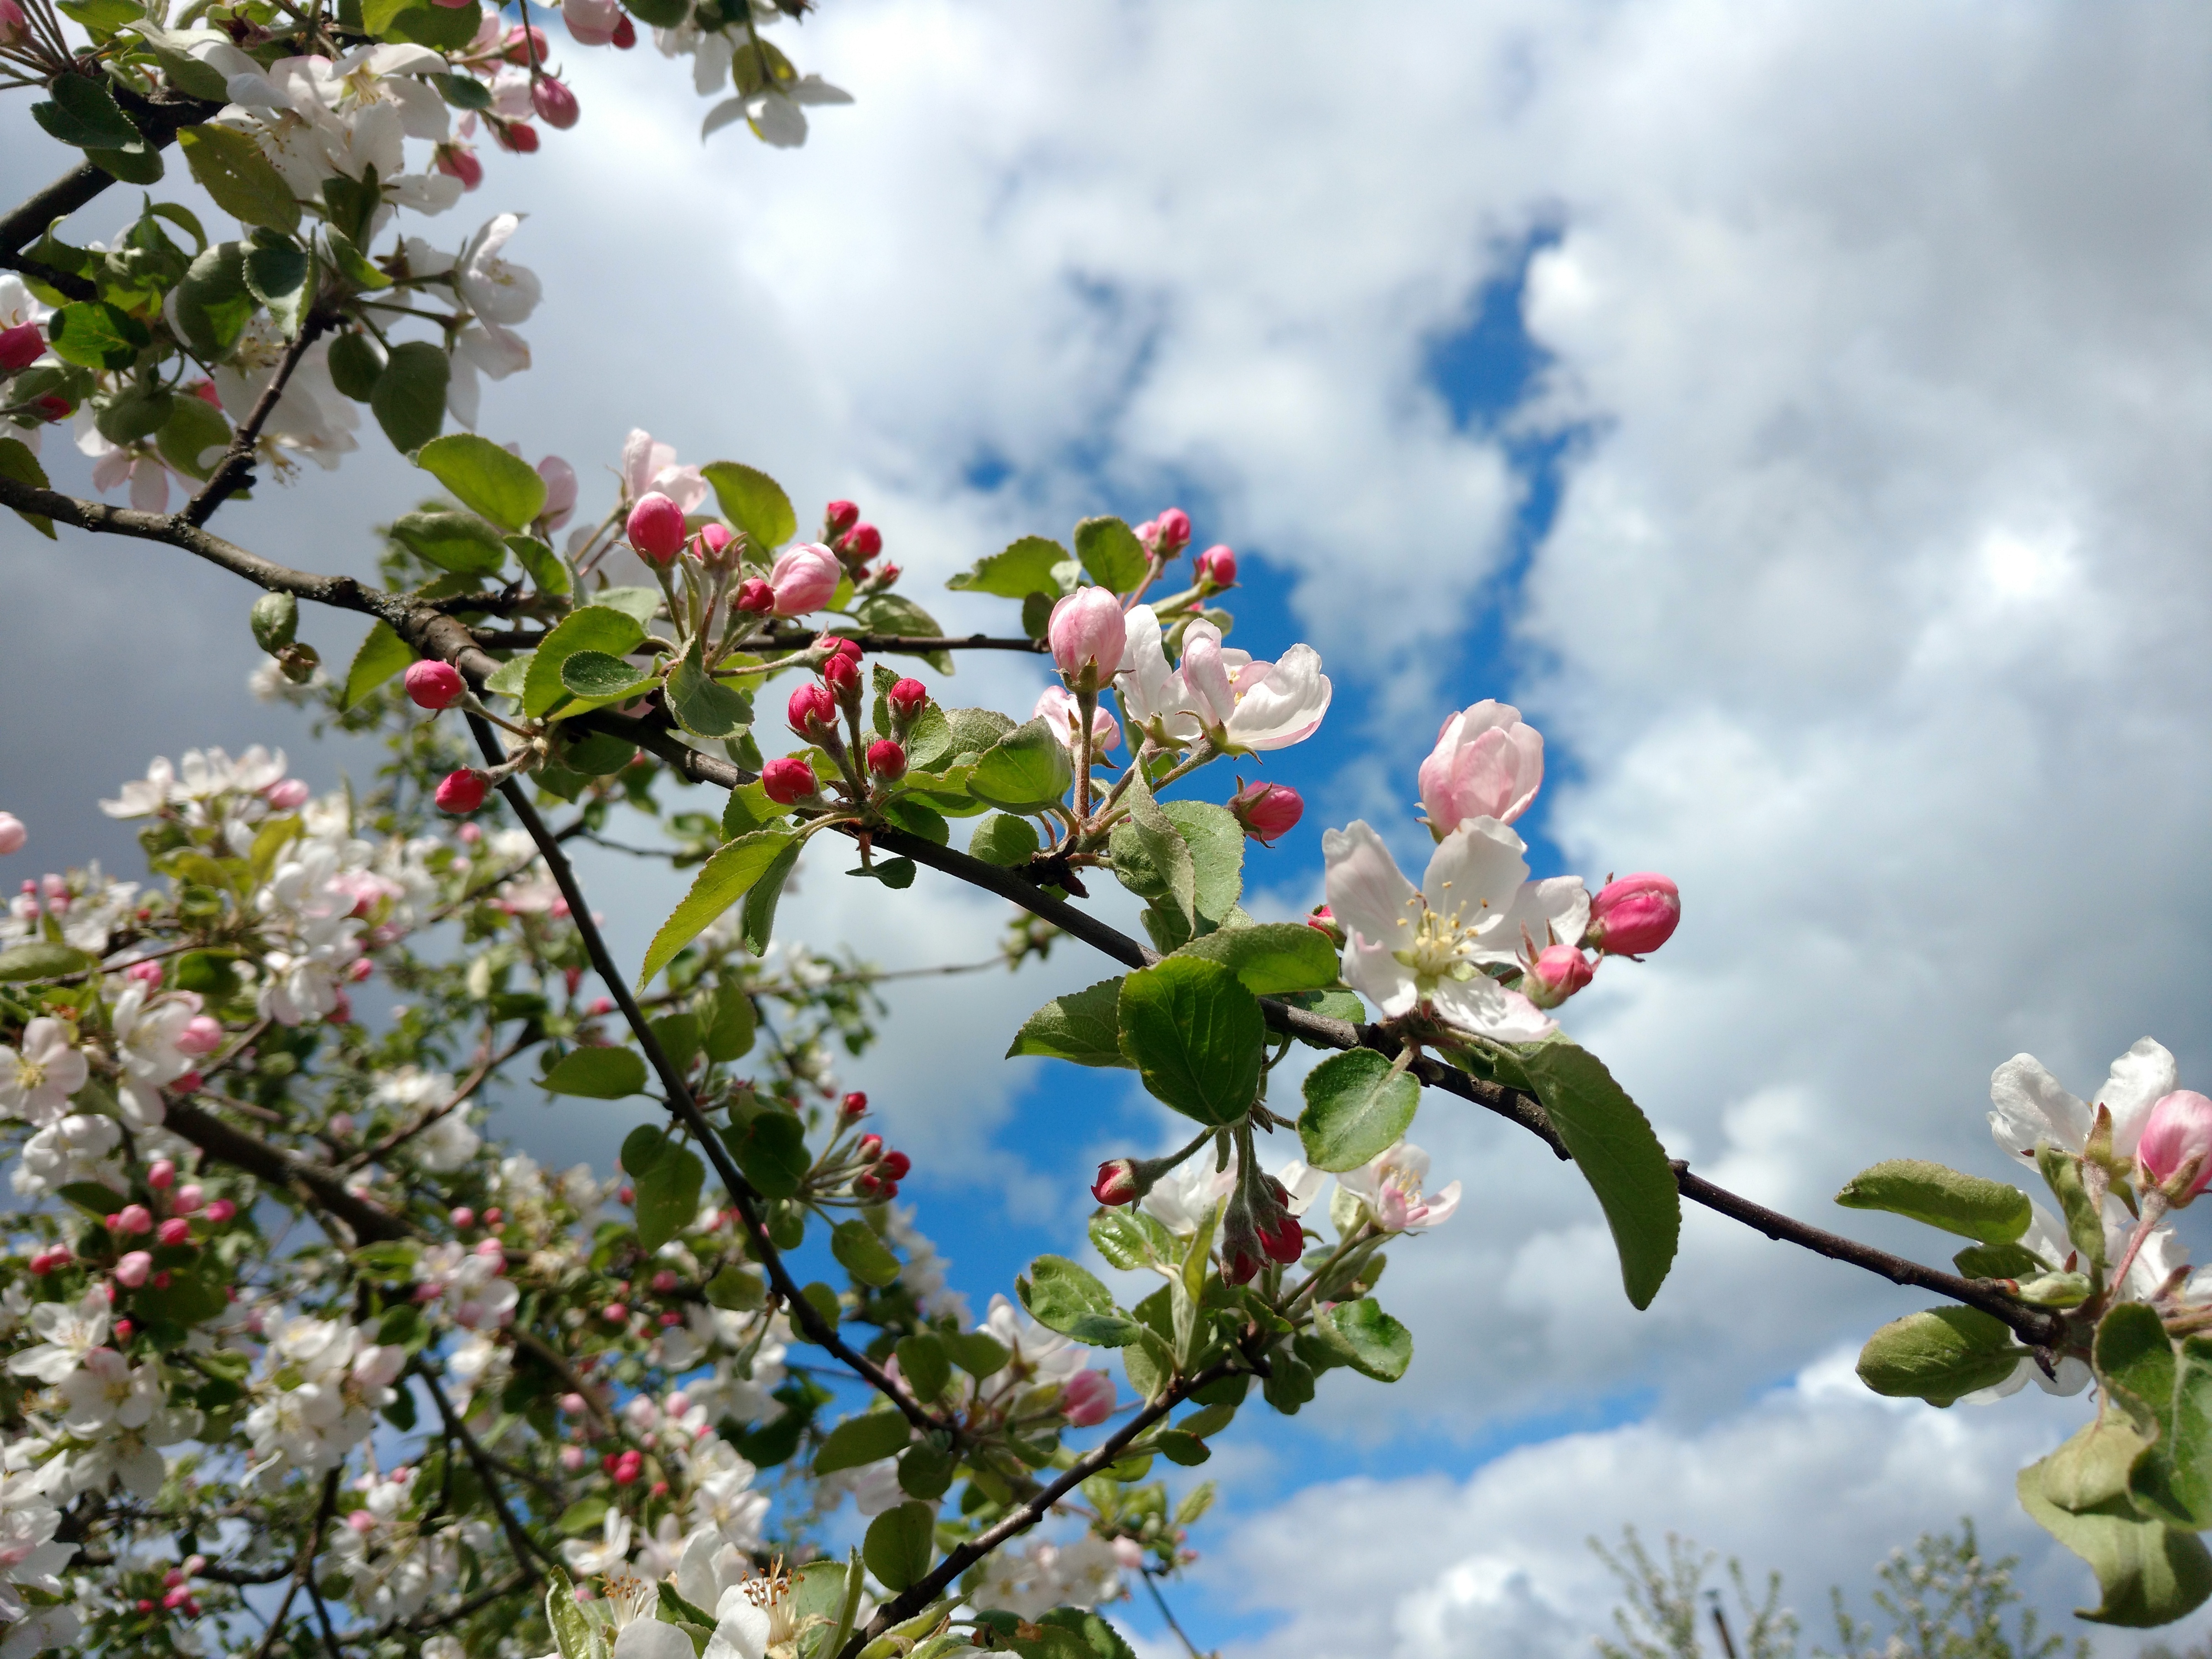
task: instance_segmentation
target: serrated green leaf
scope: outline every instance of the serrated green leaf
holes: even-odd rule
[[[1856,1368],[1859,1377],[1875,1393],[1894,1397],[1918,1397],[1942,1406],[2004,1380],[2027,1353],[2014,1343],[2008,1328],[1991,1316],[1968,1307],[1946,1307],[1906,1316],[1879,1328],[1863,1346]]]
[[[1395,1382],[1401,1378],[1410,1364],[1413,1346],[1411,1334],[1401,1322],[1382,1311],[1371,1297],[1336,1305],[1316,1315],[1312,1334],[1341,1363],[1376,1381]]]
[[[1071,556],[1060,544],[1047,538],[1030,536],[1020,538],[1000,552],[985,556],[973,567],[947,580],[948,589],[975,591],[1018,600],[1035,592],[1059,598],[1061,587],[1053,574],[1054,568]]]
[[[790,1198],[798,1192],[812,1163],[806,1144],[804,1127],[792,1114],[773,1109],[759,1111],[742,1125],[734,1125],[723,1132],[724,1143],[748,1181],[766,1197],[773,1200]]]
[[[969,772],[968,790],[975,799],[1012,812],[1028,813],[1060,801],[1073,782],[1073,768],[1066,748],[1054,737],[1045,720],[1037,717],[1008,732],[980,756]]]
[[[351,660],[342,695],[342,706],[349,709],[362,702],[368,695],[403,672],[416,659],[414,652],[386,622],[380,621],[373,625]]]
[[[725,1265],[703,1285],[703,1293],[713,1306],[734,1311],[750,1312],[765,1306],[767,1288],[759,1276],[732,1265]]]
[[[856,1218],[841,1222],[831,1231],[831,1252],[836,1260],[865,1284],[881,1289],[896,1281],[902,1270],[898,1260],[866,1222]]]
[[[741,933],[745,948],[756,957],[764,954],[770,941],[778,902],[786,882],[797,864],[803,842],[793,836],[778,856],[745,895],[741,916]]]
[[[641,1248],[648,1252],[656,1250],[696,1219],[706,1169],[699,1158],[688,1148],[671,1144],[661,1157],[633,1176],[635,1223]]]
[[[648,1074],[644,1060],[635,1050],[624,1047],[590,1047],[577,1048],[561,1057],[539,1080],[541,1087],[551,1093],[606,1099],[622,1098],[644,1091]]]
[[[915,1500],[896,1505],[876,1516],[866,1530],[862,1553],[868,1568],[886,1588],[896,1593],[926,1577],[934,1555],[934,1511],[931,1505]]]
[[[33,106],[32,113],[40,126],[61,143],[88,149],[120,149],[143,145],[143,137],[118,105],[104,74],[80,74],[72,64],[70,71],[55,76],[48,86],[49,100]]]
[[[442,436],[424,444],[415,457],[415,465],[435,476],[465,506],[510,532],[520,532],[543,512],[548,488],[538,471],[520,458],[477,434],[464,432]]]
[[[703,864],[689,892],[658,931],[647,952],[639,982],[648,983],[675,956],[733,903],[746,895],[793,846],[795,837],[781,829],[765,829],[745,835],[721,848]]]
[[[925,1330],[902,1337],[895,1346],[901,1372],[918,1399],[926,1402],[937,1399],[951,1381],[951,1364],[941,1341],[934,1333]]]
[[[504,541],[492,527],[471,514],[448,511],[427,511],[404,514],[392,524],[391,534],[411,552],[435,567],[459,575],[491,575],[500,571],[507,553]]]
[[[187,344],[205,358],[223,356],[235,343],[259,306],[245,283],[245,248],[243,243],[231,240],[207,249],[195,258],[174,291],[173,309],[179,329]]]
[[[1057,1255],[1044,1255],[1032,1261],[1028,1277],[1017,1279],[1017,1289],[1024,1307],[1046,1328],[1066,1334],[1085,1315],[1111,1315],[1115,1311],[1112,1294],[1106,1285],[1077,1263]]]
[[[1224,1126],[1243,1119],[1258,1097],[1266,1026],[1257,1000],[1225,966],[1200,958],[1170,958],[1124,977],[1118,1003],[1119,1041],[1121,1051],[1138,1069],[1147,1090],[1176,1111],[1203,1123]]]
[[[787,493],[774,479],[757,469],[738,463],[719,460],[701,468],[702,474],[714,489],[724,517],[745,533],[757,554],[767,555],[792,539],[797,531],[797,518]]]
[[[587,649],[571,653],[561,662],[560,678],[562,687],[576,697],[603,702],[625,701],[643,694],[657,683],[653,676],[625,659],[603,652]]]
[[[2021,1471],[2015,1485],[2027,1514],[2069,1550],[2088,1564],[2098,1578],[2102,1598],[2095,1608],[2076,1610],[2082,1619],[2127,1627],[2151,1627],[2172,1623],[2197,1607],[2212,1594],[2212,1556],[2196,1535],[2139,1517],[2121,1498],[2085,1512],[2070,1511],[2051,1500],[2044,1486],[2056,1455]]]
[[[699,736],[715,738],[730,737],[750,724],[753,713],[750,698],[724,685],[704,671],[702,642],[694,638],[687,653],[669,674],[666,695],[669,709],[684,728]]]
[[[1302,1085],[1305,1105],[1297,1125],[1308,1164],[1317,1170],[1340,1173],[1361,1167],[1404,1137],[1419,1104],[1419,1082],[1373,1050],[1360,1048],[1335,1054],[1316,1067]]]
[[[1121,981],[1118,976],[1049,1001],[1024,1021],[1006,1057],[1027,1054],[1059,1058],[1089,1066],[1127,1066],[1131,1062],[1120,1046],[1120,1002]]]
[[[570,656],[586,650],[621,659],[636,647],[644,638],[644,627],[632,615],[613,607],[596,603],[579,608],[559,623],[536,647],[522,687],[523,712],[533,717],[543,716],[569,693],[562,678],[564,664]]]
[[[289,234],[298,231],[301,209],[283,179],[247,133],[213,125],[185,127],[177,137],[192,175],[222,209],[247,225],[262,226]]]
[[[403,342],[392,347],[371,393],[370,408],[389,441],[403,454],[415,451],[439,435],[446,416],[446,400],[451,370],[446,352],[435,343],[418,340]]]
[[[1287,922],[1223,928],[1190,941],[1174,954],[1216,961],[1230,968],[1247,988],[1258,995],[1280,995],[1321,989],[1336,983],[1340,965],[1336,948],[1324,933],[1303,923]]]
[[[61,306],[47,321],[48,344],[64,361],[96,369],[123,370],[131,368],[151,339],[145,325],[112,304],[94,301]]]
[[[1117,593],[1126,593],[1138,586],[1149,567],[1149,559],[1137,537],[1126,522],[1115,517],[1097,517],[1085,520],[1077,526],[1073,538],[1076,555],[1086,573],[1103,587]]]
[[[1025,817],[994,812],[981,819],[972,833],[968,850],[972,857],[1004,869],[1022,866],[1041,848],[1036,828]]]

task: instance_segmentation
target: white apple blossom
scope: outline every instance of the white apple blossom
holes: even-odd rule
[[[1178,1237],[1192,1237],[1235,1186],[1237,1167],[1233,1157],[1228,1167],[1216,1170],[1212,1147],[1206,1147],[1161,1177],[1140,1201],[1143,1209]]]
[[[775,148],[796,148],[804,144],[809,130],[804,107],[853,103],[851,95],[811,72],[763,88],[752,94],[733,96],[714,107],[702,120],[702,139],[743,118],[757,137]],[[710,38],[722,41],[727,38],[718,34]],[[726,46],[721,54],[726,60],[729,54]],[[705,47],[702,47],[702,63],[705,62]]]
[[[458,295],[478,319],[492,324],[511,325],[526,320],[536,308],[543,291],[538,279],[530,269],[507,261],[502,251],[521,223],[521,216],[505,212],[489,220],[467,241],[456,262],[452,277]]]
[[[1019,1550],[1002,1549],[989,1558],[983,1569],[983,1582],[972,1597],[977,1604],[1012,1613],[1031,1620],[1059,1606],[1092,1607],[1122,1594],[1120,1564],[1110,1542],[1088,1531],[1069,1544],[1036,1540]]]
[[[52,1542],[62,1519],[59,1511],[49,1502],[33,1478],[18,1474],[0,1481],[0,1621],[13,1624],[24,1620],[29,1609],[19,1591],[27,1588],[59,1597],[65,1589],[58,1574],[76,1553],[77,1545]]]
[[[76,1608],[66,1604],[34,1608],[19,1621],[5,1626],[5,1636],[0,1636],[0,1659],[33,1659],[33,1656],[51,1650],[71,1652],[82,1631],[82,1619]],[[46,1546],[73,1553],[76,1546]],[[4,1561],[6,1546],[0,1542],[0,1561]]]
[[[560,1549],[572,1577],[580,1580],[614,1572],[627,1562],[630,1551],[632,1522],[619,1509],[610,1507],[603,1520],[600,1539],[595,1543],[585,1539],[564,1540]]]
[[[1036,1322],[1003,1293],[994,1295],[980,1328],[1007,1347],[1015,1357],[1008,1370],[1036,1381],[1063,1382],[1087,1367],[1091,1351]]]
[[[750,1551],[760,1543],[770,1501],[768,1494],[751,1489],[757,1468],[724,1441],[715,1437],[701,1443],[691,1462],[695,1484],[690,1516],[694,1528],[709,1528],[725,1542]]]
[[[120,1161],[114,1157],[121,1140],[121,1129],[115,1120],[100,1115],[71,1114],[37,1132],[24,1145],[10,1179],[13,1188],[21,1197],[39,1198],[77,1182],[98,1182],[116,1190],[119,1202],[127,1183]]]
[[[1343,958],[1346,980],[1389,1019],[1425,1006],[1452,1026],[1505,1042],[1534,1041],[1555,1030],[1554,1023],[1525,998],[1480,971],[1484,960],[1510,960],[1520,940],[1514,921],[1531,911],[1524,905],[1525,847],[1516,834],[1492,818],[1476,818],[1462,824],[1437,846],[1418,890],[1400,871],[1378,835],[1362,820],[1323,834],[1327,897],[1334,916],[1348,935]]]
[[[771,1649],[781,1649],[798,1634],[790,1577],[780,1572],[750,1576],[723,1590],[714,1604],[716,1627],[698,1659],[764,1659]]]
[[[2112,1118],[2112,1153],[2117,1159],[2132,1158],[2152,1104],[2179,1086],[2177,1061],[2168,1050],[2149,1037],[2143,1037],[2112,1064],[2107,1079],[2089,1103],[2072,1095],[2033,1056],[2021,1053],[1997,1067],[1991,1076],[1990,1125],[1998,1146],[2032,1164],[2039,1140],[2050,1139],[2063,1150],[2080,1154],[2087,1142],[2097,1104],[2108,1108]]]
[[[319,340],[301,356],[256,443],[256,455],[280,477],[289,475],[295,458],[305,458],[327,471],[336,468],[342,456],[359,447],[354,434],[361,422],[357,406],[337,392],[328,369],[329,339]],[[250,321],[228,360],[216,368],[212,380],[223,408],[234,422],[245,419],[272,380],[289,343],[264,313]]]
[[[1455,1180],[1431,1195],[1424,1192],[1431,1162],[1428,1153],[1418,1146],[1401,1139],[1365,1164],[1339,1177],[1340,1187],[1360,1200],[1376,1225],[1390,1232],[1421,1232],[1446,1220],[1456,1211],[1462,1194],[1462,1184]]]
[[[1033,718],[1043,718],[1054,738],[1072,751],[1079,740],[1079,711],[1076,697],[1062,684],[1048,685],[1040,695],[1033,709]],[[1122,744],[1121,731],[1109,709],[1102,705],[1094,709],[1092,720],[1093,756],[1101,756]]]
[[[622,471],[625,501],[633,501],[647,493],[656,492],[670,496],[688,515],[704,503],[710,489],[698,466],[677,465],[674,447],[656,441],[642,429],[632,428],[623,445]]]
[[[1201,617],[1186,624],[1179,672],[1193,711],[1216,747],[1225,752],[1273,750],[1300,742],[1317,730],[1332,699],[1331,682],[1321,671],[1321,657],[1309,644],[1295,644],[1274,664],[1255,660],[1243,650],[1223,647],[1219,629]]]
[[[94,1351],[104,1349],[110,1326],[110,1306],[103,1289],[94,1288],[76,1303],[40,1302],[33,1309],[28,1323],[38,1344],[9,1357],[7,1368],[13,1375],[30,1376],[47,1384],[61,1384],[77,1371]]]
[[[67,1488],[70,1493],[104,1491],[117,1481],[138,1498],[149,1500],[158,1496],[167,1473],[167,1464],[157,1449],[190,1440],[198,1434],[204,1421],[198,1410],[156,1407],[143,1423],[134,1427],[109,1427],[89,1446],[69,1457]]]
[[[0,1046],[0,1117],[15,1117],[43,1127],[57,1121],[64,1115],[69,1097],[84,1085],[88,1075],[88,1060],[71,1039],[70,1028],[59,1019],[43,1015],[27,1023],[17,1047]]]
[[[1204,731],[1180,673],[1166,660],[1162,627],[1152,606],[1139,604],[1127,612],[1125,651],[1114,682],[1126,718],[1133,728],[1142,731],[1165,747],[1182,747],[1196,741]]]
[[[132,1366],[126,1356],[113,1349],[100,1346],[86,1352],[80,1365],[58,1384],[67,1403],[64,1421],[71,1432],[89,1438],[114,1429],[137,1429],[145,1425],[162,1400],[157,1370],[150,1365]]]
[[[117,998],[111,1011],[111,1024],[122,1072],[121,1103],[133,1129],[143,1129],[162,1123],[166,1109],[160,1088],[193,1070],[196,1061],[177,1047],[177,1041],[201,1006],[200,998],[189,992],[160,995],[131,981]]]

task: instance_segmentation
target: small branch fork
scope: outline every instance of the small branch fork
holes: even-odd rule
[[[477,686],[500,666],[463,623],[425,605],[368,586],[351,577],[309,574],[276,563],[176,518],[117,508],[0,477],[0,504],[88,530],[175,544],[262,587],[384,619],[420,654],[449,661]],[[672,1068],[609,956],[558,842],[511,779],[501,787],[546,858],[599,971],[667,1091],[672,1111],[696,1134],[731,1194],[793,1315],[804,1329],[878,1387],[918,1426],[940,1426],[872,1363],[843,1346],[798,1292],[763,1230],[757,1199]],[[2017,1303],[1993,1285],[1948,1273],[1788,1218],[1698,1176],[1675,1164],[1681,1196],[1784,1241],[1979,1309],[2002,1321],[2032,1346],[2050,1346],[2063,1334],[2061,1316]],[[870,831],[873,844],[1005,898],[1131,968],[1147,966],[1158,954],[1089,914],[1046,893],[1020,874],[887,826]],[[1421,1055],[1409,1067],[1420,1081],[1509,1119],[1566,1159],[1565,1147],[1534,1097]],[[692,781],[731,789],[755,781],[754,775],[682,744],[665,728],[601,710],[578,723],[620,736],[653,751]],[[1262,1008],[1271,1029],[1334,1048],[1369,1048],[1395,1060],[1402,1045],[1377,1026],[1336,1021],[1263,997]],[[494,763],[504,757],[489,728],[477,722],[479,744]],[[288,1166],[273,1178],[294,1186],[305,1173]],[[258,1146],[202,1112],[214,1130]],[[379,1210],[368,1224],[398,1224]],[[264,1147],[263,1157],[298,1162]]]

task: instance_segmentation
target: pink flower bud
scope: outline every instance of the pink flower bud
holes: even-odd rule
[[[304,781],[294,778],[286,778],[271,784],[262,792],[264,798],[272,808],[279,811],[294,811],[304,805],[310,797],[310,788]]]
[[[437,145],[434,153],[434,165],[437,172],[462,182],[465,191],[472,191],[479,187],[484,175],[483,165],[471,147],[456,143],[446,143]],[[433,0],[436,3],[446,3],[446,0]]]
[[[580,1394],[571,1392],[561,1395],[557,1402],[561,1411],[570,1415],[581,1415],[586,1410],[586,1401]]]
[[[498,1226],[503,1222],[503,1212],[498,1206],[486,1207],[483,1214],[483,1222],[488,1226]]]
[[[1083,1370],[1062,1384],[1060,1404],[1062,1413],[1072,1427],[1091,1427],[1106,1420],[1115,1407],[1116,1389],[1110,1375],[1103,1370]]]
[[[829,548],[818,543],[800,544],[786,550],[772,566],[768,580],[775,597],[774,614],[785,617],[807,615],[829,603],[843,577],[843,567]]]
[[[182,1217],[173,1217],[161,1222],[156,1231],[157,1240],[163,1245],[174,1246],[188,1243],[191,1235],[191,1224]]]
[[[848,1119],[856,1119],[866,1114],[869,1104],[867,1094],[858,1091],[847,1092],[842,1098],[840,1105],[841,1114]]]
[[[873,580],[883,586],[887,587],[896,583],[902,572],[902,568],[893,562],[886,561],[876,567],[872,574]]]
[[[1548,1009],[1559,1006],[1589,983],[1595,972],[1591,963],[1577,946],[1561,944],[1543,948],[1526,967],[1521,989],[1537,1007]]]
[[[823,532],[825,540],[841,538],[857,523],[860,509],[854,502],[844,500],[835,500],[828,503],[825,508]]]
[[[680,1282],[678,1276],[672,1271],[665,1268],[657,1271],[651,1280],[652,1287],[656,1293],[666,1295],[675,1291]]]
[[[465,1230],[474,1225],[476,1219],[475,1211],[469,1206],[455,1206],[449,1212],[449,1219],[454,1227]]]
[[[1237,565],[1234,551],[1225,545],[1216,544],[1198,557],[1195,567],[1200,583],[1214,590],[1229,588],[1236,585]]]
[[[489,1237],[480,1240],[474,1249],[473,1253],[481,1259],[503,1266],[505,1259],[504,1247],[497,1238]]]
[[[1229,806],[1248,835],[1267,846],[1297,825],[1303,815],[1303,799],[1297,792],[1287,787],[1262,781],[1243,787],[1230,800]]]
[[[218,1198],[207,1204],[205,1213],[210,1223],[218,1225],[226,1224],[236,1215],[236,1205],[228,1198]]]
[[[131,964],[124,970],[124,977],[149,989],[161,984],[164,971],[159,962],[142,961]]]
[[[434,799],[440,810],[459,817],[474,812],[483,805],[489,788],[488,781],[483,774],[471,769],[462,769],[451,773],[436,787]]]
[[[787,757],[769,761],[763,769],[761,781],[767,798],[779,805],[789,805],[813,797],[818,793],[818,780],[810,763],[799,757]]]
[[[465,845],[472,848],[479,843],[483,834],[481,826],[472,823],[463,823],[456,832],[458,839]]]
[[[181,1096],[186,1096],[197,1093],[204,1086],[204,1080],[201,1073],[196,1069],[186,1073],[167,1086],[172,1093]]]
[[[775,592],[764,580],[749,577],[739,585],[734,602],[738,609],[750,614],[764,616],[772,613],[775,605]]]
[[[883,542],[880,531],[871,523],[856,523],[843,540],[845,547],[862,562],[877,556],[881,551]]]
[[[580,112],[578,103],[573,91],[559,80],[549,75],[539,76],[532,88],[532,103],[538,114],[547,125],[558,130],[567,130],[576,125]]]
[[[1488,699],[1446,718],[1431,755],[1421,764],[1419,773],[1419,794],[1433,834],[1440,839],[1469,818],[1489,817],[1508,823],[1517,818],[1534,799],[1543,777],[1543,744],[1540,733],[1524,723],[1515,708]]]
[[[872,1163],[881,1155],[884,1144],[881,1136],[872,1133],[862,1136],[856,1144],[855,1154],[861,1161]]]
[[[834,731],[836,711],[836,701],[828,686],[819,682],[809,682],[794,690],[787,703],[787,721],[792,730],[799,736],[817,739],[822,730]]]
[[[376,1524],[376,1516],[368,1509],[356,1509],[347,1516],[345,1524],[350,1529],[359,1534],[365,1534],[374,1529]]]
[[[907,769],[907,757],[903,747],[892,738],[885,738],[872,742],[866,751],[866,765],[871,775],[884,781],[895,781],[903,776]]]
[[[880,1167],[884,1174],[892,1181],[902,1181],[910,1172],[912,1167],[911,1159],[902,1152],[894,1150],[887,1152],[883,1156]]]
[[[131,1234],[143,1234],[152,1231],[154,1224],[152,1216],[145,1206],[134,1203],[125,1206],[118,1214],[114,1225],[117,1231]]]
[[[628,1317],[628,1310],[624,1304],[616,1302],[606,1304],[602,1310],[602,1316],[608,1323],[619,1324],[625,1322]]]
[[[559,1454],[559,1460],[563,1468],[572,1474],[579,1472],[585,1467],[589,1456],[583,1448],[571,1444],[562,1447]]]
[[[861,687],[861,676],[856,661],[854,658],[840,654],[830,657],[823,665],[821,671],[823,681],[832,691],[842,698],[854,698]]]
[[[1263,1250],[1271,1259],[1282,1265],[1294,1265],[1302,1258],[1304,1247],[1302,1228],[1297,1218],[1280,1212],[1273,1224],[1261,1225],[1259,1234]]]
[[[618,20],[611,36],[611,44],[618,50],[628,51],[635,45],[637,37],[633,20],[626,13]]]
[[[532,62],[543,63],[548,55],[549,43],[544,31],[532,26],[526,31],[519,24],[509,28],[505,37],[503,54],[509,64],[526,65]]]
[[[0,811],[0,857],[20,851],[27,842],[27,830],[21,820],[10,812]]]
[[[188,1587],[179,1585],[166,1591],[161,1599],[162,1607],[167,1609],[176,1610],[191,1600],[191,1593]]]
[[[465,693],[466,684],[458,670],[446,661],[422,660],[411,664],[404,675],[404,686],[410,699],[419,707],[434,711],[442,710],[458,702]]]
[[[886,692],[886,702],[893,717],[902,722],[909,722],[918,717],[926,705],[928,695],[926,685],[912,678],[901,678]]]
[[[178,1214],[189,1216],[200,1211],[204,1203],[204,1191],[198,1182],[191,1182],[177,1188],[171,1200],[173,1210]]]
[[[2165,1188],[2179,1178],[2179,1189],[2167,1192],[2168,1200],[2177,1206],[2185,1206],[2212,1185],[2212,1098],[2186,1089],[2165,1095],[2153,1105],[2140,1137],[2136,1156],[2144,1186]]]
[[[115,1267],[114,1276],[118,1283],[134,1289],[143,1285],[152,1271],[153,1259],[149,1252],[137,1250],[124,1255]]]
[[[211,1016],[203,1014],[192,1016],[175,1038],[175,1047],[188,1055],[203,1056],[212,1054],[221,1048],[224,1040],[224,1030],[221,1023]]]
[[[30,367],[46,350],[46,339],[38,325],[27,321],[0,331],[0,373],[13,374]],[[4,15],[0,15],[0,40],[4,40]],[[12,0],[0,0],[0,3],[13,11]]]
[[[1114,1207],[1135,1202],[1141,1194],[1131,1160],[1121,1158],[1102,1163],[1090,1190],[1096,1201],[1103,1206]]]
[[[732,532],[720,522],[709,522],[692,538],[691,553],[708,571],[725,571],[736,568],[738,561],[734,552],[735,539]]]
[[[1608,883],[1594,898],[1584,942],[1608,954],[1639,957],[1659,948],[1671,937],[1680,920],[1680,903],[1677,884],[1665,875],[1638,872]]]
[[[631,545],[644,557],[657,564],[666,566],[683,548],[687,536],[683,509],[666,495],[653,490],[641,496],[627,517],[626,533]]]
[[[1057,602],[1048,620],[1048,636],[1055,662],[1072,690],[1094,690],[1112,678],[1119,667],[1127,643],[1126,621],[1119,601],[1112,592],[1097,586],[1086,586]]]
[[[177,1172],[174,1164],[170,1158],[161,1158],[155,1160],[149,1167],[147,1178],[149,1185],[157,1190],[166,1190],[174,1184]]]
[[[125,1317],[116,1319],[113,1327],[114,1335],[118,1342],[128,1342],[137,1328],[132,1321]]]
[[[1149,544],[1159,556],[1173,559],[1191,540],[1192,528],[1188,514],[1178,507],[1170,507],[1162,512],[1152,523],[1152,534]]]
[[[626,1206],[632,1204],[635,1200],[635,1188],[631,1186],[626,1184],[618,1190],[617,1194],[618,1201]]]

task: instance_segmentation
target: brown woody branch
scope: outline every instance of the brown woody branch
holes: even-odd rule
[[[270,380],[236,431],[227,451],[200,489],[178,515],[184,524],[199,528],[236,491],[250,484],[254,450],[261,432],[280,403],[290,379],[313,343],[337,322],[334,315],[317,306],[302,319],[297,336],[289,343]]]
[[[434,1375],[418,1357],[410,1361],[406,1373],[421,1380],[430,1393],[447,1433],[460,1441],[495,1510],[519,1570],[529,1575],[532,1583],[543,1582],[544,1576],[532,1563],[538,1557],[550,1563],[554,1558],[523,1527],[514,1513],[499,1483],[496,1466],[447,1399]]]

